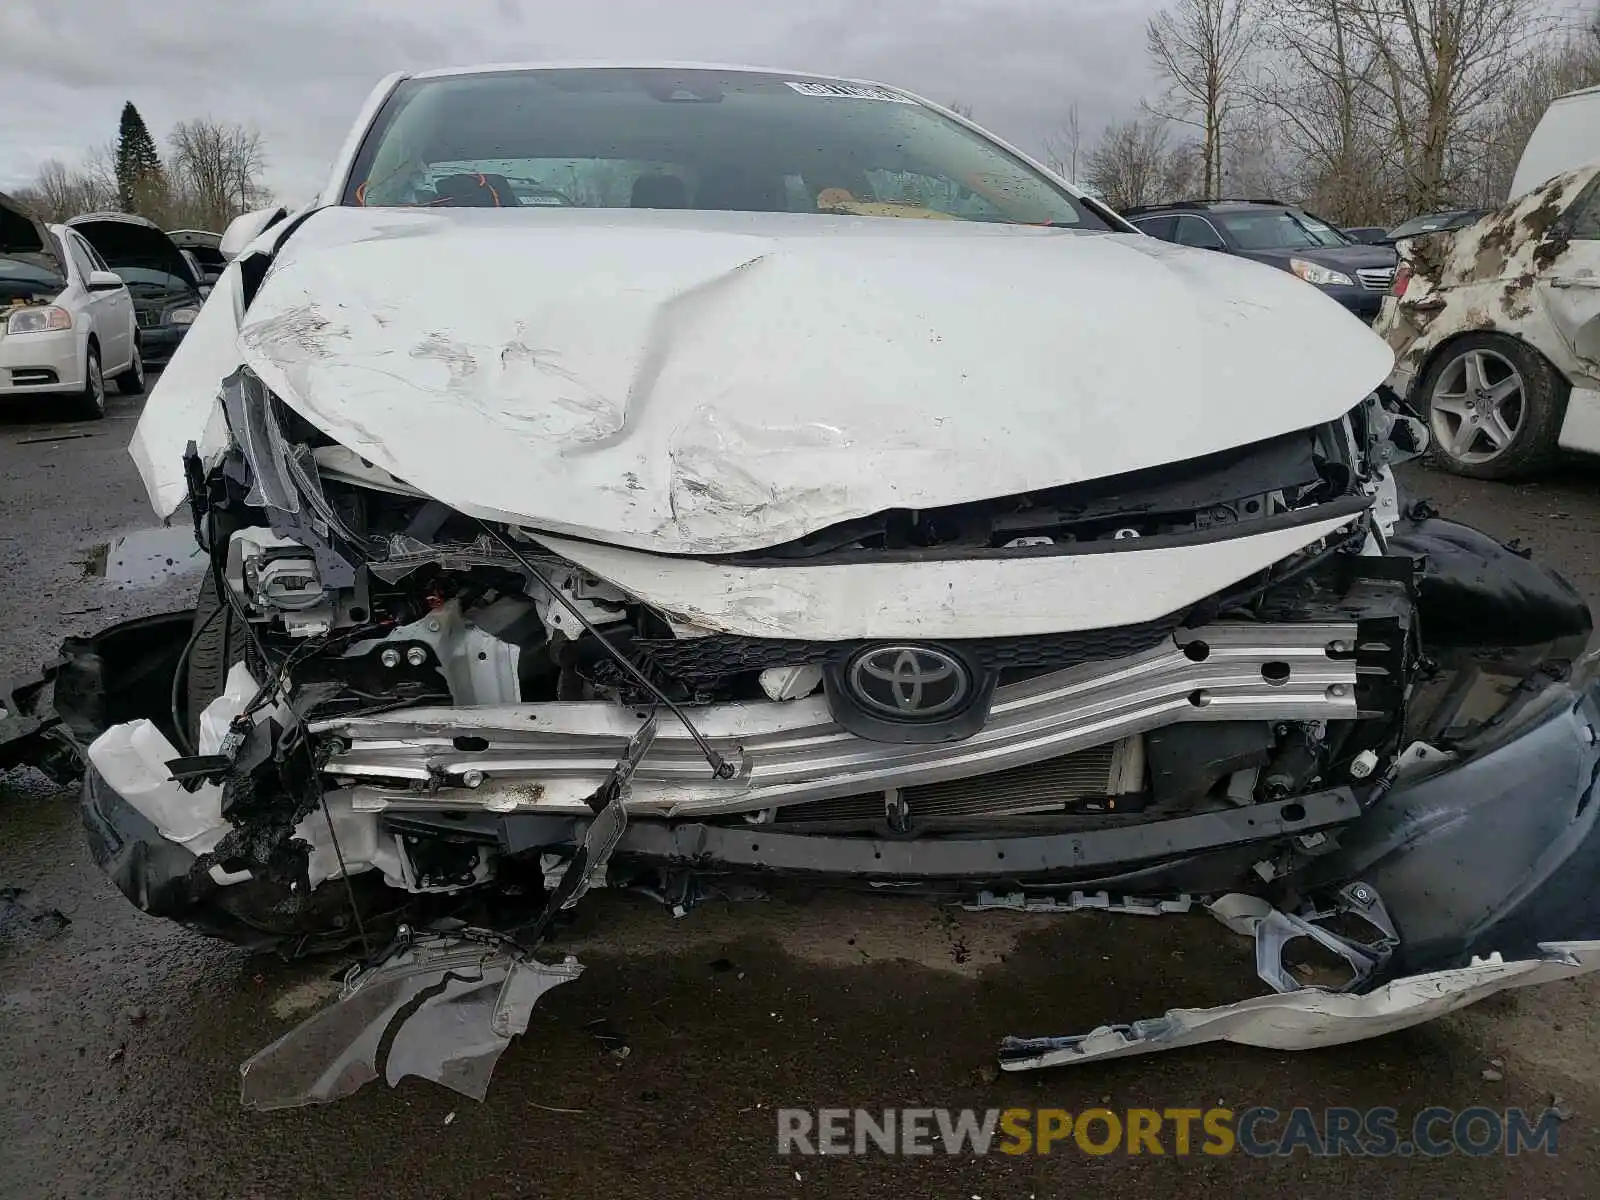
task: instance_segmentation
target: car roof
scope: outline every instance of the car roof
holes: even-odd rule
[[[836,76],[824,72],[793,70],[761,66],[710,62],[651,60],[581,61],[542,61],[491,63],[431,69],[404,74],[403,78],[425,79],[516,71],[628,70],[694,70],[770,76],[791,76],[811,80],[863,84],[903,91],[893,85],[866,79]]]
[[[1594,85],[1561,95],[1552,101],[1552,105],[1567,102],[1579,97],[1600,92],[1600,85]]]
[[[1122,210],[1124,216],[1130,216],[1164,213],[1177,213],[1187,211],[1246,211],[1254,209],[1280,209],[1300,211],[1299,206],[1290,202],[1268,199],[1225,198],[1216,200],[1187,200],[1132,207]]]

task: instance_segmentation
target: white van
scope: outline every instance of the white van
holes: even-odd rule
[[[1600,161],[1600,85],[1561,96],[1553,101],[1536,127],[1525,147],[1513,179],[1508,200],[1515,200],[1556,175]]]

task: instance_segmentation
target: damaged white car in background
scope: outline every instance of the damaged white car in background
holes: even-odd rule
[[[1267,1045],[1321,1045],[1393,1029],[1500,988],[1596,967],[1594,789],[1600,716],[1587,605],[1569,583],[1511,548],[1400,499],[1389,466],[1425,448],[1425,430],[1382,385],[1393,356],[1339,305],[1272,269],[1147,238],[953,113],[883,85],[737,69],[618,67],[461,70],[391,79],[376,90],[319,202],[264,229],[228,268],[146,408],[132,449],[158,512],[190,518],[211,565],[194,609],[69,642],[53,671],[54,709],[30,692],[34,727],[85,748],[84,816],[95,858],[136,905],[208,933],[288,955],[362,947],[340,1000],[245,1064],[244,1101],[261,1108],[332,1099],[373,1078],[419,1074],[481,1098],[495,1060],[544,992],[582,969],[540,948],[562,912],[593,886],[643,884],[685,908],[705,877],[800,879],[892,890],[997,907],[1163,911],[1197,898],[1255,940],[1271,997],[1073,1038],[1008,1039],[1001,1061],[1019,1068],[1221,1037]],[[1342,964],[1339,979],[1309,989],[1290,971],[1307,942]]]
[[[1430,421],[1433,459],[1457,474],[1495,479],[1514,479],[1539,473],[1567,450],[1600,456],[1600,164],[1558,175],[1466,228],[1408,239],[1400,244],[1402,261],[1375,328],[1397,354],[1390,385]]]

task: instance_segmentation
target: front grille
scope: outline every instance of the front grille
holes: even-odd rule
[[[634,647],[651,666],[687,686],[703,687],[736,675],[761,671],[769,668],[843,661],[871,641],[825,642],[751,638],[737,635],[716,634],[693,638],[635,640]],[[1152,647],[1175,631],[1181,620],[1179,613],[1152,621],[1108,629],[997,639],[947,639],[941,643],[961,652],[981,667],[1002,673],[1062,669],[1087,662],[1124,657]]]
[[[1395,273],[1395,268],[1365,268],[1357,270],[1356,274],[1361,284],[1365,289],[1375,291],[1386,291],[1392,286]]]
[[[150,310],[136,310],[136,320],[139,327],[145,328],[158,326],[160,322],[160,314]]]
[[[36,386],[54,384],[59,382],[59,377],[56,371],[50,369],[38,368],[36,369],[15,369],[10,372],[12,385],[17,386]]]
[[[1112,791],[1117,743],[1111,743],[1001,772],[905,788],[900,794],[912,821],[984,816],[1012,816],[1062,811],[1066,804],[1083,797],[1103,797]],[[837,823],[872,826],[883,823],[885,816],[885,796],[883,792],[792,805],[781,808],[775,818],[778,823]]]

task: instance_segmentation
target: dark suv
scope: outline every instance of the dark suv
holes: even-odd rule
[[[1219,200],[1184,202],[1126,209],[1122,215],[1144,232],[1167,241],[1236,254],[1294,273],[1334,298],[1369,324],[1376,318],[1393,279],[1398,257],[1392,247],[1359,244],[1336,228],[1294,206],[1270,200]]]

